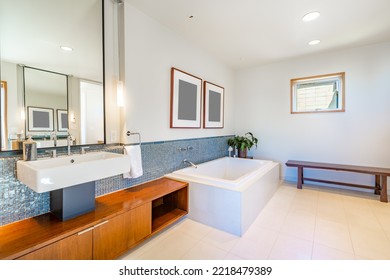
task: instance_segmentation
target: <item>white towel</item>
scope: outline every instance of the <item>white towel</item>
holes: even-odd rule
[[[129,172],[123,174],[123,178],[136,178],[142,176],[143,174],[142,162],[141,151],[140,145],[133,145],[131,146],[125,146],[124,153],[128,156],[130,163],[130,168]]]

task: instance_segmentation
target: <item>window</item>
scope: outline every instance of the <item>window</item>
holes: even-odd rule
[[[345,72],[304,78],[291,79],[291,113],[304,113],[327,112],[341,112],[345,111],[344,92],[344,80]]]

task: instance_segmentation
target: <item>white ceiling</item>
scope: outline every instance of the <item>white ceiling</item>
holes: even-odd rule
[[[199,47],[205,50],[229,66],[236,69],[267,63],[314,53],[348,48],[382,42],[390,41],[390,0],[172,0],[125,0]],[[98,0],[42,0],[38,1],[24,0],[0,0],[0,27],[1,59],[94,80],[102,80],[101,41],[101,33],[96,31],[96,26],[101,26],[100,18],[92,17],[101,7]],[[311,11],[320,11],[322,16],[312,22],[301,22],[302,16]],[[61,44],[71,45],[76,50],[71,53],[62,52],[59,48]],[[309,47],[308,42],[315,39],[322,40],[319,45]],[[95,31],[90,31],[90,27],[95,27]]]
[[[390,0],[223,0],[126,0],[138,9],[211,54],[231,67],[237,69],[315,53],[351,48],[381,42],[390,41]],[[304,22],[300,19],[307,13],[312,11],[318,11],[322,14],[317,20],[310,22]],[[315,39],[322,40],[319,45],[309,46],[308,42]]]

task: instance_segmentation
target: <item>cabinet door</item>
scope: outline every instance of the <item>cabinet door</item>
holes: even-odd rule
[[[42,248],[18,258],[18,259],[23,260],[92,260],[92,228],[89,230],[83,231],[78,234],[75,234],[71,236],[46,246]]]
[[[151,204],[147,203],[120,215],[106,221],[96,226],[94,230],[93,241],[93,259],[115,259],[124,253],[141,240],[151,234]]]
[[[128,215],[127,213],[116,216],[96,226],[95,227],[93,233],[93,259],[102,260],[114,259],[127,249],[127,239],[128,233],[125,232],[125,222],[124,217]]]
[[[126,221],[126,226],[129,232],[130,232],[130,236],[128,244],[129,248],[133,246],[151,234],[152,229],[152,225],[151,202],[150,202],[136,208],[130,211],[130,219]]]

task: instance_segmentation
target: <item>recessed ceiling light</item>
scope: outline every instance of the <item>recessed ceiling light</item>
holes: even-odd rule
[[[316,45],[320,43],[322,41],[318,40],[313,40],[308,43],[310,45]]]
[[[66,46],[61,46],[60,48],[65,51],[73,51],[73,48]]]
[[[307,14],[302,17],[302,21],[303,21],[307,22],[312,21],[316,19],[320,16],[320,12],[314,11],[316,12],[311,12]]]

